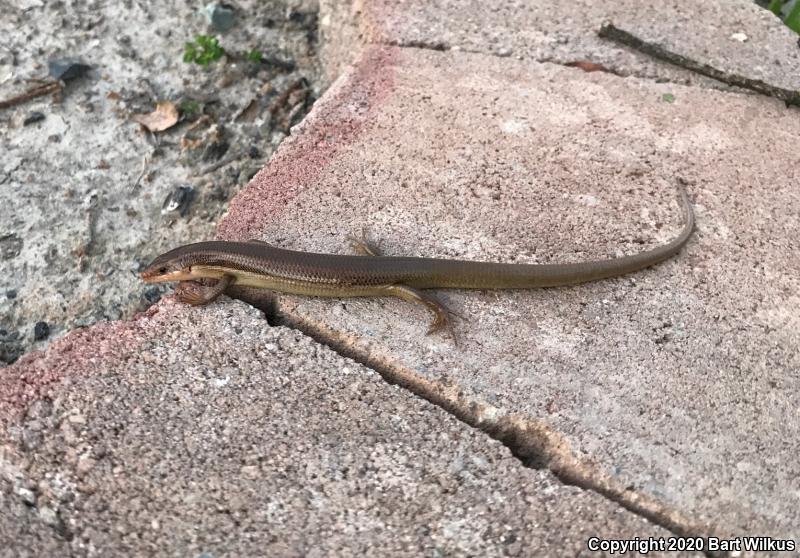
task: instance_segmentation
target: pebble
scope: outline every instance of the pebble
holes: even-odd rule
[[[49,336],[50,332],[50,328],[48,324],[44,321],[40,321],[35,324],[34,329],[34,340],[39,341],[45,339]]]
[[[162,214],[177,213],[184,217],[194,196],[194,189],[190,186],[178,186],[166,197],[162,205]]]
[[[35,111],[28,114],[23,121],[23,126],[25,126],[41,121],[45,119],[45,114],[41,112]]]
[[[206,16],[209,24],[214,30],[223,32],[231,28],[235,25],[235,13],[232,6],[221,3],[213,2],[206,5],[202,10]]]
[[[24,503],[29,506],[36,506],[36,496],[33,491],[27,488],[22,487],[18,487],[16,490],[17,495],[21,498]]]
[[[52,527],[56,526],[59,522],[57,511],[52,508],[48,506],[40,506],[38,509],[40,517],[44,522],[46,524]]]
[[[154,304],[160,300],[162,295],[161,289],[156,286],[150,286],[144,290],[143,294],[143,298],[150,304]]]
[[[58,58],[48,60],[48,74],[55,79],[67,81],[80,77],[86,73],[91,67],[74,58]]]

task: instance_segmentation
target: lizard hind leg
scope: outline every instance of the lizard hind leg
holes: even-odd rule
[[[434,318],[430,325],[426,334],[429,335],[445,329],[449,332],[455,343],[458,344],[457,339],[452,322],[449,317],[452,312],[444,305],[434,298],[416,289],[400,284],[389,285],[384,288],[387,295],[397,297],[407,301],[419,304],[423,304],[434,313]]]
[[[348,239],[352,248],[360,255],[365,256],[381,256],[382,254],[379,248],[368,240],[365,229],[362,228],[360,236],[348,235]]]
[[[458,345],[456,334],[449,316],[451,314],[462,317],[450,310],[435,298],[416,289],[400,284],[388,285],[384,288],[387,295],[401,298],[407,301],[419,304],[423,304],[433,312],[434,318],[425,335],[430,335],[444,329],[448,331],[455,344]],[[382,255],[381,250],[368,240],[365,229],[362,228],[360,236],[351,235],[347,237],[351,245],[358,254],[365,256],[377,257]]]

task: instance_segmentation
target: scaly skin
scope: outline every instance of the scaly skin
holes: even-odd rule
[[[240,242],[210,241],[181,246],[158,257],[140,274],[147,283],[216,279],[223,282],[213,287],[185,286],[178,298],[193,304],[209,303],[221,293],[228,284],[263,288],[281,292],[304,295],[334,297],[371,296],[397,296],[404,299],[426,305],[437,314],[431,332],[447,325],[447,310],[434,299],[422,293],[418,289],[450,288],[467,289],[517,289],[571,285],[630,273],[654,265],[676,254],[688,242],[694,227],[694,214],[686,192],[680,190],[685,217],[685,225],[677,237],[668,243],[651,250],[618,258],[565,264],[510,264],[429,258],[381,256],[365,241],[357,241],[358,247],[366,256],[322,254],[281,249],[259,241]]]

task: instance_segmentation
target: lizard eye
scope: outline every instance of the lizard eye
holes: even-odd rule
[[[158,269],[158,273],[161,274],[165,274],[168,270],[168,268],[166,267],[162,267]]]

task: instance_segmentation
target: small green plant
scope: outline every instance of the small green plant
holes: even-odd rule
[[[195,63],[204,67],[213,62],[220,59],[225,53],[224,48],[220,46],[217,38],[205,35],[198,35],[193,42],[186,42],[183,60],[186,63]]]
[[[249,61],[256,63],[261,63],[263,55],[261,51],[257,49],[253,49],[248,52],[246,56]]]
[[[669,103],[673,103],[675,99],[674,95],[670,93],[664,93],[662,96],[662,101]]]
[[[180,113],[188,117],[193,116],[199,112],[200,108],[200,102],[193,100],[188,100],[183,102],[180,106]]]

